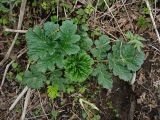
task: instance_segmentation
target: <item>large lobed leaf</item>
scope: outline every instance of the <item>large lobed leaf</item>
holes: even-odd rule
[[[113,45],[112,51],[113,49],[113,53],[109,53],[108,56],[109,64],[109,68],[113,70],[113,74],[116,76],[119,76],[119,78],[124,80],[126,81],[130,81],[132,78],[133,72],[136,72],[139,68],[140,70],[141,65],[143,64],[144,58],[145,57],[143,52],[141,51],[137,51],[139,50],[135,49],[133,45],[120,42],[119,40],[118,43],[117,41],[115,45]]]
[[[141,50],[142,47],[143,49],[143,43],[141,42],[146,40],[142,37],[136,34],[134,34],[129,31],[125,34],[128,39],[130,44],[133,44],[136,49],[140,52]]]
[[[41,72],[46,72],[47,69],[52,70],[54,69],[55,65],[55,64],[60,68],[64,67],[63,66],[63,60],[65,55],[70,55],[78,53],[80,49],[78,45],[75,44],[80,40],[80,36],[76,34],[77,29],[77,25],[73,24],[73,22],[68,20],[67,20],[63,22],[61,27],[60,28],[58,24],[54,24],[53,22],[48,22],[43,25],[43,27],[37,26],[32,30],[33,29],[29,29],[26,35],[28,49],[28,54],[31,60],[33,60],[37,61],[37,68],[40,69]]]
[[[26,34],[27,43],[28,49],[28,54],[31,59],[36,60],[40,58],[40,59],[46,57],[48,53],[49,54],[54,54],[56,46],[57,46],[57,42],[54,40],[58,39],[58,34],[55,33],[57,33],[58,25],[57,25],[53,23],[45,23],[44,25],[44,29],[40,28],[42,27],[36,26],[33,30],[31,29],[30,28]],[[47,26],[52,26],[52,29],[47,28]],[[57,34],[51,37],[51,33]],[[51,25],[48,25],[49,24]]]
[[[94,70],[93,75],[98,77],[98,83],[104,87],[104,88],[111,89],[112,87],[112,79],[110,74],[107,70],[107,69],[106,65],[101,63],[102,64],[98,63],[100,64],[97,64],[95,69]]]

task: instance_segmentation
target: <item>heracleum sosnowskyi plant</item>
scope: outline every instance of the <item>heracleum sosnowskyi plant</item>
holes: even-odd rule
[[[134,73],[139,70],[144,60],[144,54],[142,50],[141,51],[142,44],[139,38],[143,37],[136,37],[132,34],[125,34],[130,41],[131,42],[123,42],[118,40],[111,46],[109,37],[105,35],[101,35],[98,39],[93,41],[89,36],[86,29],[78,29],[77,25],[73,24],[72,20],[66,20],[62,22],[62,25],[56,24],[52,22],[47,22],[42,26],[37,26],[33,29],[29,29],[26,35],[27,44],[28,48],[28,53],[29,59],[35,63],[31,65],[30,69],[25,72],[24,78],[21,83],[25,85],[32,88],[39,89],[44,86],[47,80],[48,90],[47,90],[48,94],[51,98],[55,98],[58,94],[59,91],[67,91],[66,89],[69,85],[74,84],[78,84],[81,82],[83,82],[93,76],[97,79],[99,84],[108,89],[112,89],[112,75],[118,76],[121,79],[130,82]]]

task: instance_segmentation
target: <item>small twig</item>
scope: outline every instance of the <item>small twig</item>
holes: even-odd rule
[[[75,9],[77,4],[78,0],[76,0],[75,4],[74,4],[73,8],[70,13],[74,12]]]
[[[11,111],[15,106],[18,102],[23,96],[25,94],[29,88],[26,86],[25,87],[16,99],[9,109]],[[27,66],[26,70],[28,70],[28,69],[30,65],[30,63],[28,63]]]
[[[81,4],[86,5],[87,3],[87,1],[85,0],[78,0]]]
[[[8,64],[7,65],[4,72],[2,80],[0,87],[0,91],[2,92],[2,87],[4,83],[7,73],[9,68],[15,60],[13,60]]]
[[[0,63],[0,66],[2,66],[9,57],[11,52],[16,40],[17,40],[19,33],[16,33],[16,34],[12,43],[6,54],[4,58]]]
[[[57,12],[56,10],[57,14],[57,23],[59,19],[59,0],[57,0]]]
[[[108,62],[108,60],[94,60],[95,62],[100,63],[102,62],[103,63],[107,64]]]
[[[95,26],[97,14],[96,15],[97,9],[97,7],[99,3],[99,0],[97,0],[97,1],[94,12],[94,18],[93,22],[94,20],[93,26]]]
[[[49,13],[45,19],[41,21],[40,25],[42,25],[50,16],[52,12],[49,12]]]
[[[27,108],[29,100],[30,100],[31,90],[30,88],[29,88],[26,95],[25,99],[24,106],[21,118],[21,120],[24,120],[25,118]]]
[[[4,31],[7,32],[11,32],[22,33],[26,33],[28,31],[26,30],[17,30],[6,28],[4,28]]]
[[[100,111],[99,108],[96,107],[93,103],[91,103],[81,98],[79,99],[79,102],[82,107],[84,110],[86,112],[89,118],[89,112],[91,112],[92,114],[94,113],[91,112],[91,110],[88,109],[88,111],[87,111],[87,109],[86,110],[85,104],[89,106],[93,109],[97,110],[97,111]],[[88,112],[88,111],[90,111]]]
[[[115,41],[113,40],[118,40],[118,38],[113,35],[109,32],[105,30],[105,29],[101,27],[102,32],[103,31],[107,34],[114,38],[114,39],[111,40]]]
[[[65,16],[66,20],[68,18],[65,7],[63,7]]]
[[[106,1],[107,0],[103,0],[108,10],[112,16],[115,21],[115,22],[117,26],[120,31],[120,32],[126,41],[126,38],[124,34],[123,33],[123,32],[120,27],[117,21],[117,20],[110,9]]]
[[[126,7],[125,4],[126,1],[122,0],[120,1],[122,1],[122,5],[123,5],[127,15],[129,21],[132,29],[133,31],[134,28],[130,17]]]
[[[158,51],[160,55],[160,49],[159,49],[152,45],[148,45],[150,46],[154,49]]]
[[[17,30],[20,30],[22,25],[24,13],[27,0],[22,0],[20,11],[19,19],[18,23]],[[8,50],[4,58],[0,63],[0,66],[2,66],[7,59],[8,59],[13,48],[15,44],[18,37],[19,33],[16,33],[16,34],[13,40],[11,45]]]
[[[15,60],[13,60],[8,64],[7,65],[4,72],[2,80],[0,87],[0,91],[2,91],[2,87],[4,83],[7,73],[9,68]],[[27,50],[26,47],[24,50],[23,48],[17,57],[17,59],[21,57]]]
[[[38,92],[39,96],[40,100],[39,98],[41,106],[41,107],[45,116],[46,116],[46,119],[49,120],[49,119],[45,111],[43,106],[42,101],[39,90]]]
[[[41,120],[44,116],[45,118],[45,115],[38,115],[40,116],[36,116],[27,118],[25,119],[30,120],[31,118],[31,120],[40,118],[41,116]],[[46,114],[46,115],[50,115],[51,113],[50,114]]]
[[[150,5],[148,0],[145,0],[147,7],[148,8],[150,13],[150,17],[152,21],[153,26],[155,30],[156,34],[158,38],[159,44],[160,42],[160,37],[159,33],[157,29],[156,23],[155,23],[153,15],[151,9]]]
[[[155,8],[154,15],[154,20],[156,18],[157,10],[157,0],[155,0],[154,3],[154,10]]]
[[[71,110],[71,114],[72,112],[73,114],[70,118],[69,120],[73,120],[75,117],[79,120],[81,120],[81,118],[75,113]]]
[[[27,91],[28,89],[28,87],[26,86],[19,95],[14,102],[9,109],[10,112],[15,106],[18,102],[23,96]]]

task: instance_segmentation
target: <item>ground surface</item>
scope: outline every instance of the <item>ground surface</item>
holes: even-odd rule
[[[48,96],[45,89],[39,90],[32,90],[31,94],[31,98],[27,108],[26,117],[29,120],[45,120],[49,119],[62,120],[83,120],[92,118],[92,120],[160,120],[160,47],[149,15],[144,13],[144,7],[146,7],[145,3],[141,1],[128,0],[123,7],[122,1],[116,1],[114,2],[110,2],[110,6],[116,20],[113,17],[106,9],[97,8],[97,10],[84,18],[92,33],[97,34],[101,31],[114,39],[120,37],[120,32],[117,23],[119,24],[120,29],[124,32],[130,30],[134,31],[135,33],[143,36],[146,40],[144,43],[145,61],[141,68],[136,75],[136,81],[132,86],[116,77],[113,78],[114,82],[112,90],[102,89],[94,80],[94,78],[84,83],[86,89],[84,93],[75,92],[70,94],[61,94],[58,98],[51,100]],[[17,95],[21,92],[23,88],[15,78],[17,73],[22,72],[26,69],[27,62],[27,54],[25,53],[16,61],[20,68],[15,70],[11,66],[8,72],[0,94],[0,120],[18,120],[21,116],[25,97],[23,97],[12,111],[7,110],[14,101]],[[43,8],[41,4],[45,1],[37,2],[34,6],[32,1],[28,1],[25,12],[24,21],[22,25],[22,29],[25,30],[35,25],[43,23],[45,21],[50,21],[52,16],[56,15],[56,10],[51,13],[51,7]],[[0,24],[0,59],[3,59],[14,37],[15,33],[8,33],[4,32],[3,26],[10,28],[16,29],[20,6],[20,2],[12,11],[13,12],[8,19],[8,14],[0,14],[1,19],[3,17],[7,18],[9,22],[6,25]],[[76,11],[81,8],[84,9],[87,4],[82,0],[80,0],[75,6],[70,0],[66,0],[65,5],[72,5],[70,9],[63,10],[63,5],[60,4],[59,9],[59,17],[61,21],[67,18],[76,18],[81,19],[77,17],[74,11]],[[16,55],[19,51],[26,47],[26,44],[24,34],[19,34],[18,41],[12,51],[11,56],[0,68],[0,79],[1,81],[6,66]],[[93,118],[92,116],[87,118],[83,109],[78,100],[81,97],[94,104],[101,110],[98,112],[93,110],[95,117]],[[157,11],[155,20],[157,27],[160,33],[160,7],[157,5],[154,9],[154,3],[152,3],[153,9]],[[147,22],[143,25],[137,23],[139,16],[144,16]],[[96,7],[96,1],[94,1],[92,6]],[[7,4],[6,7],[10,7]],[[57,5],[54,6],[56,9]]]

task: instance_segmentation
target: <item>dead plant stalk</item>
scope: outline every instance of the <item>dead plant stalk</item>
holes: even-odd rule
[[[160,42],[160,36],[158,31],[157,28],[154,18],[152,12],[150,5],[148,0],[145,0],[147,7],[149,10],[151,20],[154,28],[157,36],[158,38],[159,44]]]
[[[21,29],[23,20],[24,14],[25,9],[27,0],[22,0],[21,6],[20,9],[20,13],[18,23],[17,30],[20,30]],[[0,66],[2,66],[10,56],[10,54],[15,44],[18,37],[19,33],[17,32],[13,40],[11,45],[8,50],[4,58],[0,63]]]

